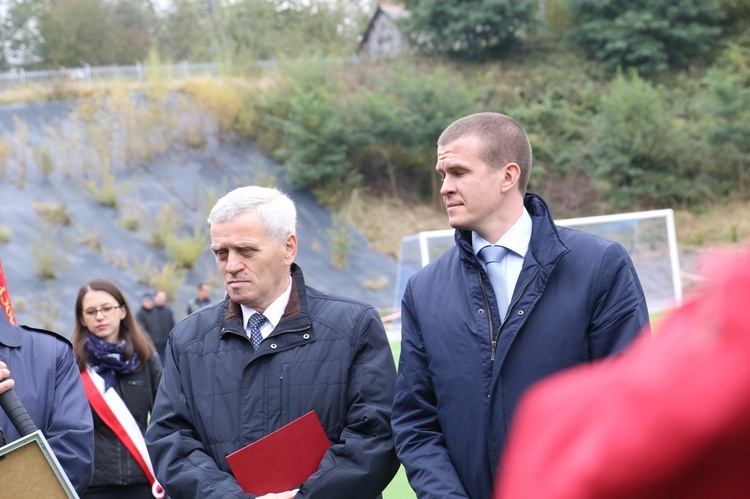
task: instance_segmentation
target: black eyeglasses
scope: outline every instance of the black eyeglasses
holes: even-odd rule
[[[104,317],[111,316],[115,310],[122,307],[122,305],[115,306],[113,305],[105,305],[100,308],[96,309],[92,308],[87,309],[83,311],[83,314],[89,318],[95,318],[100,311]]]

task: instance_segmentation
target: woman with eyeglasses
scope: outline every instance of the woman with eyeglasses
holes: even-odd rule
[[[138,325],[123,294],[115,284],[105,279],[97,278],[87,282],[80,288],[76,302],[76,324],[71,340],[86,394],[92,409],[95,436],[94,477],[81,498],[125,499],[163,497],[163,491],[155,480],[143,438],[161,377],[162,367],[152,340]]]

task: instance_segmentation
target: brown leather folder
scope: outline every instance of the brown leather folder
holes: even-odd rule
[[[314,410],[306,414],[264,437],[229,455],[226,458],[234,476],[244,491],[259,496],[269,493],[278,493],[291,490],[298,487],[316,472],[324,455],[331,444]]]

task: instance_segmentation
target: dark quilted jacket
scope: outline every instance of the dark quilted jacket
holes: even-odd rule
[[[346,499],[372,499],[379,496],[398,469],[390,425],[390,417],[396,373],[392,355],[382,323],[373,307],[344,298],[322,293],[305,286],[301,270],[292,264],[292,290],[285,312],[271,335],[254,351],[243,326],[240,306],[229,298],[199,310],[178,323],[170,335],[165,370],[146,440],[158,479],[170,496],[181,498],[239,498],[252,496],[244,493],[231,474],[225,457],[312,410],[316,411],[332,445],[326,453],[318,470],[302,486],[297,498]]]

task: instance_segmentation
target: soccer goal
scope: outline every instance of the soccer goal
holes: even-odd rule
[[[555,224],[589,232],[604,238],[621,243],[627,250],[633,262],[644,290],[650,312],[656,312],[680,305],[682,298],[682,287],[674,222],[673,209],[658,210],[557,220]],[[402,238],[399,260],[397,269],[395,307],[399,307],[409,277],[414,273],[454,245],[454,229],[422,232]]]

